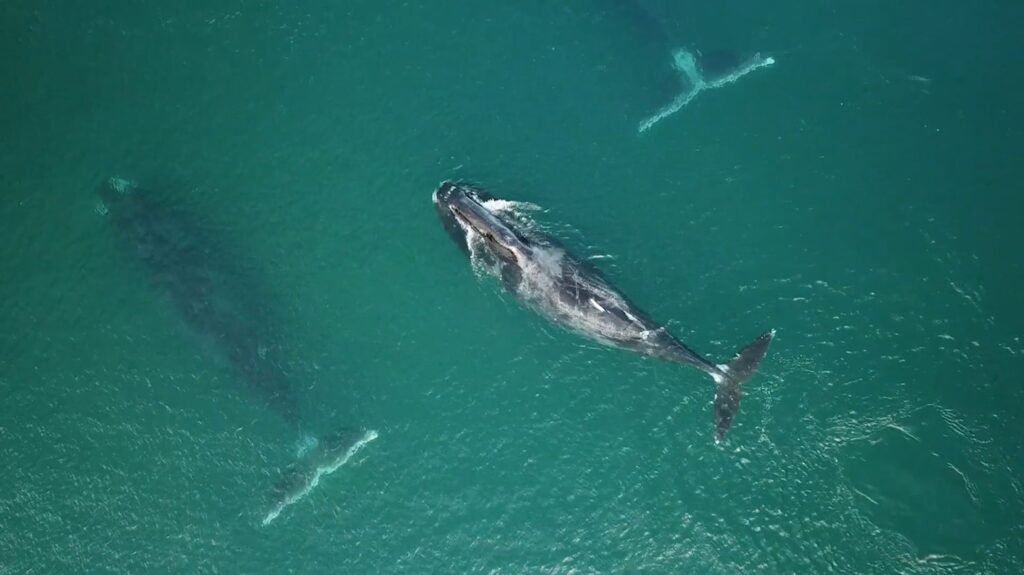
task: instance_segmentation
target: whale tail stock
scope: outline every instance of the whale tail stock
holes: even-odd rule
[[[730,427],[739,409],[739,405],[742,394],[741,386],[756,373],[762,361],[775,334],[775,329],[763,334],[743,349],[730,361],[726,364],[718,364],[715,371],[708,371],[716,383],[716,391],[714,403],[716,428],[715,433],[716,443],[720,443],[724,438]]]

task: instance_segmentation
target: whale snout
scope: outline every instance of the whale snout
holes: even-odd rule
[[[448,181],[444,181],[439,185],[438,189],[434,192],[433,197],[434,202],[440,204],[448,204],[455,200],[460,193],[460,190],[458,186],[452,182]]]

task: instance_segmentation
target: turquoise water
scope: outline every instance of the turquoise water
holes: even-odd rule
[[[447,2],[180,2],[6,2],[0,5],[0,134],[0,573],[1017,573],[1024,570],[1022,263],[1021,130],[1020,3],[848,2],[813,9],[797,3],[544,2]],[[275,324],[307,429],[321,434],[345,425],[376,429],[381,436],[270,525],[261,527],[274,482],[294,460],[299,436],[239,385],[237,374],[213,357],[117,243],[110,221],[97,211],[96,186],[116,173],[173,195],[243,263]],[[724,447],[714,445],[710,381],[701,373],[599,346],[552,326],[475,274],[438,223],[429,195],[444,178],[472,178],[502,197],[540,204],[539,218],[576,253],[594,255],[610,280],[697,350],[720,361],[769,327],[779,333]],[[772,53],[778,63],[700,97],[641,136],[636,125],[680,93],[670,51],[681,46]]]

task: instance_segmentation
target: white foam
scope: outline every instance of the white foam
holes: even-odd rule
[[[472,269],[478,277],[489,276],[500,277],[500,267],[495,260],[495,256],[490,253],[486,240],[471,227],[462,223],[460,219],[460,222],[466,235],[466,242],[469,252],[469,257]]]
[[[319,440],[314,436],[310,435],[306,435],[301,438],[297,444],[296,452],[296,456],[301,458],[319,445]]]
[[[535,204],[527,202],[521,202],[499,199],[495,199],[484,200],[481,205],[491,212],[496,213],[507,212],[520,213],[524,211],[538,211],[542,208]]]
[[[369,430],[340,457],[326,465],[318,466],[302,489],[284,498],[271,509],[261,522],[264,527],[277,518],[284,508],[301,500],[307,495],[319,484],[321,477],[331,474],[347,462],[360,450],[367,444],[378,437],[378,433],[374,430]]]
[[[135,188],[135,184],[133,181],[123,178],[115,176],[110,178],[108,181],[110,187],[118,193],[123,194],[129,193]]]

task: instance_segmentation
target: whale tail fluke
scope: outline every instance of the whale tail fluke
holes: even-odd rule
[[[730,361],[726,364],[717,365],[717,372],[710,372],[716,384],[716,393],[714,402],[716,429],[716,443],[722,442],[739,410],[739,405],[742,394],[741,386],[756,373],[767,352],[769,346],[775,334],[775,329],[763,334],[750,344],[744,348]]]
[[[726,52],[710,53],[705,56],[685,48],[678,48],[672,52],[673,66],[681,75],[685,85],[685,90],[652,116],[642,121],[638,126],[638,132],[643,133],[665,118],[674,114],[686,106],[700,93],[709,89],[719,88],[736,81],[757,69],[775,64],[775,58],[757,53],[745,59],[739,59],[737,55]]]
[[[358,429],[347,429],[318,439],[306,435],[300,443],[306,449],[300,452],[300,460],[286,469],[275,485],[270,509],[261,521],[262,525],[266,526],[273,522],[285,508],[305,498],[320,482],[325,476],[329,475],[345,464],[367,444],[378,437],[378,432],[374,430]]]

